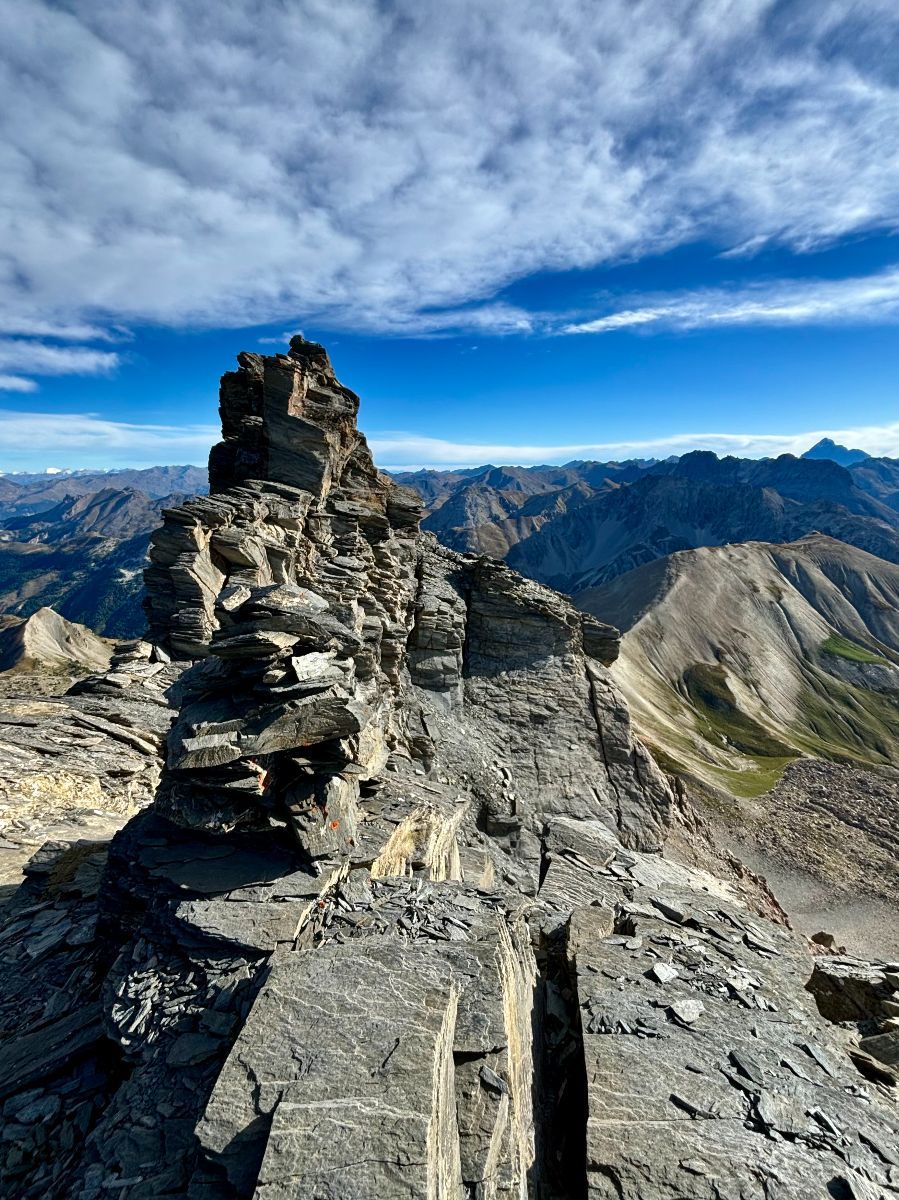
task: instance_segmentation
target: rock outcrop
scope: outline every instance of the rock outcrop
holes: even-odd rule
[[[495,560],[452,553],[418,531],[418,498],[377,472],[355,423],[357,398],[337,382],[323,348],[294,338],[288,356],[243,355],[221,386],[223,439],[210,456],[211,495],[169,510],[152,546],[147,582],[150,656],[183,666],[166,693],[177,712],[155,801],[114,839],[99,884],[97,848],[72,846],[43,851],[15,900],[4,948],[0,1100],[9,1127],[4,1186],[20,1197],[359,1200],[491,1200],[506,1197],[876,1197],[897,1186],[896,1117],[887,1076],[864,1079],[846,1051],[854,1031],[833,1026],[805,989],[814,965],[803,943],[750,912],[751,894],[662,857],[671,796],[663,777],[631,731],[627,709],[606,669],[617,653],[617,632]]]
[[[20,884],[23,864],[47,841],[66,843],[74,839],[104,840],[112,837],[128,818],[152,802],[159,781],[168,731],[175,715],[169,703],[169,692],[180,676],[182,667],[164,662],[147,642],[120,643],[110,668],[103,676],[82,678],[64,695],[34,695],[35,685],[45,678],[30,672],[13,672],[5,678],[11,694],[0,696],[0,889]]]

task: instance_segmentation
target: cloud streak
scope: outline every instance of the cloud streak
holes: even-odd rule
[[[884,425],[802,431],[786,434],[730,433],[675,433],[654,438],[585,443],[528,445],[495,442],[471,443],[424,436],[412,432],[376,433],[368,439],[378,465],[387,470],[466,467],[491,463],[499,465],[533,465],[583,459],[606,461],[679,455],[698,449],[746,457],[774,456],[784,453],[800,454],[823,437],[882,456],[899,457],[899,422]],[[172,426],[111,421],[90,413],[18,412],[0,409],[0,470],[42,469],[51,461],[69,468],[143,466],[187,462],[205,465],[210,445],[220,437],[217,425]]]
[[[752,458],[773,457],[785,453],[800,455],[823,437],[864,450],[876,456],[899,457],[899,422],[884,425],[778,434],[700,432],[676,433],[652,438],[562,445],[530,445],[495,443],[463,443],[411,434],[373,435],[368,439],[378,464],[385,469],[451,468],[484,465],[521,465],[558,464],[577,459],[616,461],[632,458],[663,458],[696,450],[710,450],[717,454]]]
[[[218,427],[210,425],[159,425],[113,421],[91,413],[20,412],[0,409],[0,470],[44,469],[48,462],[58,461],[66,467],[94,467],[100,469],[122,466],[145,466],[186,462],[205,464],[210,446],[221,436]]]
[[[23,339],[0,339],[0,368],[28,372],[32,374],[47,375],[84,374],[91,375],[110,373],[119,363],[119,355],[113,352],[102,351],[87,347],[57,346],[43,342]]]
[[[21,393],[31,393],[38,390],[38,386],[36,382],[30,379],[12,375],[0,374],[0,391],[16,392]]]
[[[458,329],[498,333],[525,330],[534,318],[490,301],[502,287],[535,272],[592,267],[704,239],[740,254],[774,242],[804,251],[849,234],[899,225],[899,97],[894,76],[899,10],[884,0],[703,0],[702,5],[650,0],[561,0],[549,8],[539,0],[373,5],[366,0],[221,0],[123,0],[116,4],[0,0],[5,40],[0,76],[0,166],[4,181],[0,218],[0,311],[42,336],[48,328],[104,330],[114,322],[235,326],[280,321],[430,336]]]
[[[682,293],[674,296],[631,298],[624,301],[625,307],[595,318],[563,324],[558,332],[565,334],[603,334],[627,329],[648,332],[668,330],[692,330],[731,326],[775,325],[830,325],[846,323],[899,323],[899,270],[895,268],[875,275],[838,280],[773,281],[730,290],[710,289]]]

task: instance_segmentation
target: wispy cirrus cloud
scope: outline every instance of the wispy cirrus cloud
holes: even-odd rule
[[[565,334],[596,334],[616,332],[625,329],[648,331],[671,329],[690,330],[730,326],[769,325],[787,326],[877,322],[888,324],[899,324],[899,267],[869,276],[835,280],[791,280],[767,281],[730,289],[706,289],[663,296],[633,297],[618,301],[615,310],[594,318],[564,323],[558,331]]]
[[[899,422],[889,424],[803,431],[785,434],[679,432],[652,438],[599,442],[531,444],[492,442],[464,442],[426,436],[411,432],[377,432],[368,439],[378,465],[387,470],[466,467],[491,463],[501,465],[532,465],[586,459],[608,461],[632,458],[662,458],[698,450],[749,457],[775,456],[784,453],[800,454],[824,437],[879,455],[899,457]],[[178,426],[112,421],[91,413],[18,412],[0,409],[0,470],[41,469],[50,461],[69,467],[94,467],[145,466],[176,462],[205,464],[211,444],[219,438],[218,426],[199,424]]]
[[[413,313],[394,312],[383,314],[378,323],[379,332],[392,336],[421,338],[454,336],[460,334],[477,334],[492,335],[527,334],[548,328],[546,314],[531,312],[519,306],[499,302],[490,304],[447,309],[439,311],[426,310]],[[299,329],[272,336],[264,336],[257,339],[259,345],[285,347]]]
[[[490,304],[502,287],[536,272],[576,269],[636,258],[700,239],[740,254],[774,243],[804,251],[853,233],[899,225],[899,90],[894,69],[899,41],[899,8],[885,0],[704,0],[700,5],[657,0],[561,0],[549,8],[539,0],[373,5],[366,0],[223,0],[124,0],[112,6],[83,1],[0,0],[5,35],[0,78],[2,201],[0,208],[0,311],[31,313],[39,336],[47,328],[155,322],[206,327],[301,321],[334,327],[431,336],[456,328],[494,333],[524,330],[535,318]]]

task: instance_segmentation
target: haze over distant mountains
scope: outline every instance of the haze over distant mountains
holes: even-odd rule
[[[162,466],[142,470],[51,472],[22,476],[0,476],[0,612],[26,617],[49,605],[67,619],[84,624],[97,633],[123,638],[141,633],[144,623],[141,599],[149,534],[160,524],[162,509],[181,495],[207,490],[207,472],[192,466]]]
[[[396,472],[394,478],[419,490],[427,508],[423,525],[452,549],[506,558],[517,569],[563,591],[577,592],[600,585],[634,568],[680,550],[743,541],[789,542],[818,530],[894,563],[899,561],[899,460],[872,458],[824,439],[799,458],[756,459],[718,458],[710,452],[696,452],[668,460],[582,461],[533,467],[487,466],[450,471]],[[108,636],[134,636],[142,631],[141,580],[149,534],[159,524],[161,510],[178,496],[206,491],[206,471],[191,465],[103,472],[51,470],[40,474],[0,475],[0,611],[25,617],[45,605]]]
[[[207,490],[207,473],[205,469],[191,465],[145,467],[144,469],[128,468],[105,471],[52,468],[40,473],[0,473],[0,509],[5,511],[9,509],[37,511],[67,497],[86,494],[103,489],[118,488],[130,488],[138,490],[153,498],[161,498],[174,494],[193,494]]]

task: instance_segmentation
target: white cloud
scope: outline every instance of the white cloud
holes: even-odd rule
[[[899,457],[899,422],[884,425],[802,431],[784,434],[728,433],[676,433],[654,438],[585,443],[529,445],[495,442],[459,442],[407,432],[377,433],[367,438],[376,461],[383,469],[451,468],[492,464],[533,465],[583,459],[606,461],[679,455],[696,449],[747,457],[775,456],[784,452],[799,455],[823,437],[873,454]],[[0,409],[0,470],[29,468],[42,469],[48,460],[57,460],[67,468],[141,466],[180,462],[205,464],[210,446],[221,437],[218,426],[197,424],[181,426],[118,422],[89,413],[18,412]]]
[[[0,333],[7,335],[23,335],[31,337],[48,337],[62,341],[85,341],[98,340],[103,342],[130,340],[131,334],[123,328],[108,328],[95,324],[91,325],[83,322],[67,322],[63,319],[49,319],[27,314],[20,310],[11,312],[0,309]]]
[[[701,239],[742,252],[775,241],[803,250],[858,231],[896,227],[899,217],[899,101],[894,70],[899,9],[887,0],[705,0],[700,4],[656,0],[460,1],[451,5],[355,0],[165,0],[98,5],[90,0],[0,0],[4,45],[0,77],[0,169],[4,182],[0,222],[0,312],[26,314],[35,331],[146,321],[237,326],[279,320],[431,335],[456,327],[497,333],[525,327],[530,317],[488,303],[499,287],[534,272],[588,267]]]
[[[653,438],[563,445],[530,445],[494,443],[462,443],[417,435],[413,433],[376,434],[368,438],[376,460],[384,469],[450,468],[483,465],[519,465],[558,464],[577,459],[616,461],[632,458],[663,458],[696,450],[710,450],[717,454],[744,457],[772,457],[785,453],[800,455],[822,438],[828,437],[838,443],[865,450],[876,456],[899,457],[899,422],[878,426],[862,426],[848,429],[807,431],[783,434],[727,433],[676,433]]]
[[[30,393],[38,390],[38,386],[36,382],[30,379],[11,375],[0,374],[0,391],[4,391],[26,393]]]
[[[712,289],[681,293],[673,296],[646,298],[640,307],[630,306],[597,318],[562,325],[560,332],[567,334],[591,334],[611,332],[627,328],[674,329],[687,330],[720,326],[758,325],[795,325],[878,322],[899,324],[899,269],[892,269],[872,276],[837,280],[806,280],[765,282],[730,290]]]
[[[101,374],[110,372],[118,365],[119,357],[116,353],[98,350],[88,347],[56,346],[42,342],[23,339],[0,339],[0,368],[22,371],[40,375],[86,374]]]
[[[11,410],[0,410],[0,468],[5,469],[42,469],[48,459],[62,462],[66,468],[89,467],[104,469],[120,466],[144,466],[188,462],[205,464],[210,447],[220,436],[219,427],[211,425],[159,425],[112,421],[91,413],[18,412]]]

